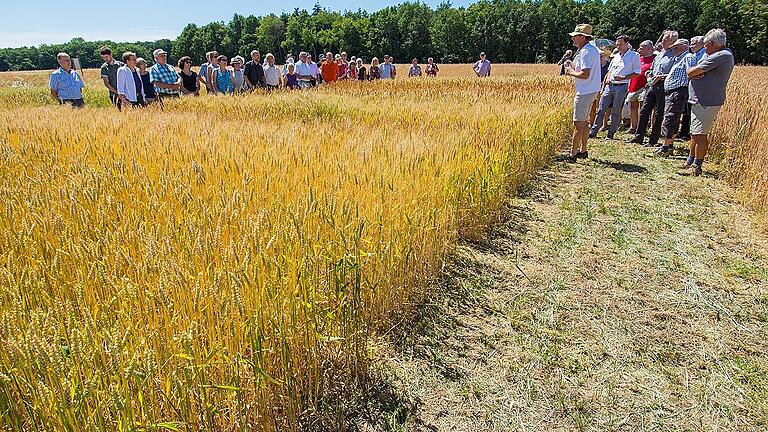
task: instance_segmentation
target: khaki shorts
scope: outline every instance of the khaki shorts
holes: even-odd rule
[[[642,88],[638,90],[633,92],[628,93],[627,97],[627,101],[630,102],[643,102],[645,97],[646,89]]]
[[[590,116],[592,105],[596,98],[599,92],[588,94],[577,94],[574,99],[574,107],[573,122],[579,122],[588,121]]]
[[[709,133],[715,120],[716,116],[721,108],[721,106],[713,106],[705,107],[698,103],[691,106],[691,118],[690,131],[691,135],[705,135]]]

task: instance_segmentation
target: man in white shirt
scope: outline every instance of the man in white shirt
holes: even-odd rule
[[[271,91],[275,89],[279,86],[281,74],[280,69],[275,63],[275,59],[273,53],[268,53],[265,58],[265,63],[263,67],[265,76],[265,84],[268,91]]]
[[[641,73],[640,55],[631,49],[628,36],[622,35],[617,38],[616,45],[618,52],[614,55],[605,78],[604,87],[600,100],[596,117],[590,133],[590,138],[594,138],[602,125],[606,110],[612,107],[609,130],[606,139],[613,140],[616,132],[621,122],[621,113],[628,91],[630,80]]]
[[[600,90],[601,84],[601,73],[600,55],[596,46],[590,43],[593,37],[592,32],[592,26],[588,24],[578,24],[574,32],[570,33],[573,43],[578,49],[573,61],[566,63],[565,75],[575,77],[576,95],[574,99],[574,112],[573,117],[574,129],[570,154],[564,159],[574,164],[578,158],[588,158],[587,146],[589,134],[589,116],[592,105]]]
[[[308,52],[301,52],[299,55],[299,60],[296,64],[295,69],[297,76],[297,81],[300,89],[306,89],[311,87],[312,72],[311,67],[308,60]]]
[[[122,55],[124,66],[120,67],[117,72],[117,86],[118,96],[121,101],[120,106],[125,106],[142,107],[146,105],[143,84],[139,74],[139,70],[136,66],[137,58],[136,54],[132,52],[127,52]]]

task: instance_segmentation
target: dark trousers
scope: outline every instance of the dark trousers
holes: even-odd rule
[[[665,94],[662,80],[646,92],[646,96],[640,111],[637,133],[635,137],[637,141],[642,141],[645,136],[651,116],[654,110],[656,113],[649,138],[649,145],[657,145],[660,137],[665,103]]]
[[[665,92],[666,96],[665,102],[664,115],[662,126],[662,133],[665,139],[672,139],[676,136],[680,126],[680,118],[688,103],[688,86],[684,86]]]
[[[60,100],[60,104],[66,104],[70,105],[74,108],[83,108],[85,105],[84,101],[81,97],[80,99],[70,99]]]
[[[686,106],[683,112],[682,117],[680,132],[678,136],[681,137],[690,137],[690,130],[691,114],[692,104],[686,102]]]

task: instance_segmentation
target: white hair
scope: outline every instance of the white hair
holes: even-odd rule
[[[674,30],[668,30],[664,33],[666,33],[671,37],[673,42],[676,41],[679,37],[679,35],[678,31]]]
[[[70,57],[67,53],[61,52],[57,54],[56,58],[59,60],[66,58],[70,58]]]
[[[704,41],[704,37],[702,36],[695,36],[690,39],[690,45],[694,45],[696,44],[703,43]]]
[[[711,29],[704,37],[704,43],[711,42],[715,45],[721,47],[725,47],[727,43],[727,36],[725,31],[721,29]]]
[[[639,48],[648,47],[652,49],[654,48],[654,43],[650,40],[645,40],[639,44]]]

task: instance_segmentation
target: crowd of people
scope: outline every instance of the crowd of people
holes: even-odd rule
[[[301,90],[339,81],[365,81],[395,79],[398,73],[393,56],[385,55],[382,62],[375,56],[367,68],[362,59],[343,52],[335,55],[331,52],[321,55],[315,63],[310,52],[301,52],[297,58],[289,54],[282,66],[278,66],[274,55],[268,52],[262,61],[261,53],[257,50],[250,52],[251,58],[247,63],[241,55],[229,58],[214,51],[206,52],[206,60],[195,72],[192,58],[188,56],[181,57],[176,66],[168,64],[168,53],[162,49],[153,51],[154,63],[150,68],[146,60],[131,52],[124,53],[121,61],[114,58],[112,51],[107,47],[101,47],[99,54],[104,62],[100,69],[100,75],[109,94],[110,101],[119,109],[125,106],[142,107],[164,98],[175,98],[187,95],[199,96],[204,87],[208,94],[219,95],[234,94],[258,90],[271,91],[280,88]],[[81,92],[85,85],[81,76],[73,69],[70,55],[60,52],[56,57],[60,67],[52,73],[50,79],[51,94],[59,103],[80,107],[86,105]],[[408,77],[436,77],[441,69],[432,57],[423,68],[415,57],[408,68]],[[480,58],[472,67],[477,77],[488,77],[491,73],[491,64],[482,52]]]
[[[633,136],[626,142],[656,147],[655,156],[666,157],[672,155],[676,138],[689,142],[689,156],[679,169],[681,174],[699,176],[702,172],[702,168],[709,146],[708,134],[720,109],[725,101],[727,85],[734,66],[734,57],[727,45],[727,35],[723,29],[712,29],[704,36],[693,36],[690,41],[679,37],[678,32],[671,30],[665,31],[656,45],[648,39],[640,43],[637,51],[633,49],[626,35],[619,36],[615,42],[615,50],[602,50],[594,43],[591,25],[581,24],[570,35],[577,52],[566,52],[561,61],[561,74],[574,77],[576,90],[573,119],[574,125],[571,148],[564,160],[574,163],[579,159],[588,159],[588,138],[595,138],[600,131],[606,130],[606,139],[613,140],[620,127],[628,120],[628,132]]]

